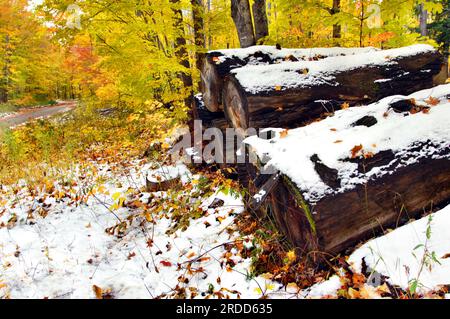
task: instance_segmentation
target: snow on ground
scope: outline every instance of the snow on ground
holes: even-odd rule
[[[283,90],[291,88],[306,87],[322,84],[327,84],[331,83],[336,85],[333,74],[340,72],[364,67],[372,65],[395,65],[398,58],[436,51],[432,46],[420,44],[410,46],[401,48],[380,51],[366,52],[357,55],[337,56],[333,56],[317,61],[301,61],[297,62],[276,64],[268,66],[264,65],[249,65],[232,70],[241,85],[247,92],[254,94],[261,92],[273,90],[276,86]]]
[[[4,113],[0,113],[0,120],[11,116],[15,114],[16,113],[10,112],[2,112]]]
[[[234,220],[244,209],[242,199],[238,196],[218,191],[205,197],[195,195],[200,176],[190,174],[185,166],[161,167],[175,173],[181,170],[189,176],[189,181],[184,181],[186,192],[175,195],[164,192],[147,193],[142,191],[145,184],[145,171],[150,165],[134,161],[131,165],[94,164],[94,171],[75,168],[67,174],[66,181],[53,185],[48,183],[40,189],[29,189],[24,181],[15,187],[7,186],[0,187],[0,297],[21,298],[94,298],[99,295],[116,298],[146,298],[183,296],[201,298],[227,296],[234,298],[259,298],[264,294],[273,298],[302,297],[320,297],[330,290],[317,288],[311,293],[286,292],[281,285],[261,277],[254,278],[250,276],[251,260],[242,258],[234,247],[229,251],[225,248],[227,243],[242,242],[245,247],[253,246],[251,238],[244,238],[237,232]],[[202,212],[198,219],[190,219],[186,229],[178,229],[172,233],[177,206],[167,204],[172,196],[189,198],[190,205],[197,205]],[[92,181],[105,181],[94,187]]]
[[[329,194],[346,191],[366,182],[371,178],[381,176],[430,154],[437,154],[439,150],[448,148],[448,143],[450,139],[450,100],[450,85],[442,85],[432,89],[420,91],[409,96],[396,96],[388,97],[374,104],[337,111],[334,116],[301,128],[291,130],[282,134],[283,130],[279,129],[270,129],[278,133],[276,137],[270,140],[263,139],[256,136],[250,137],[244,141],[253,147],[261,159],[268,158],[266,166],[275,168],[293,180],[302,192],[306,200],[313,203]],[[364,152],[374,154],[387,150],[392,150],[401,156],[384,167],[376,167],[365,174],[358,172],[358,164],[344,160],[352,157],[352,148],[362,145]],[[314,163],[310,158],[315,154],[327,166],[338,171],[341,186],[337,189],[332,188],[324,183],[314,168]],[[414,99],[416,104],[427,108],[427,112],[420,112],[406,116],[402,113],[397,113],[390,109],[390,104],[407,99]],[[353,125],[364,116],[370,116],[376,118],[377,124],[370,127]],[[424,142],[429,141],[430,146],[410,152],[416,142]],[[444,157],[449,158],[448,152],[444,152]]]
[[[419,291],[424,291],[438,289],[439,286],[450,285],[450,234],[448,230],[450,225],[450,205],[433,214],[431,224],[427,216],[395,230],[386,235],[370,241],[354,252],[349,258],[349,262],[357,272],[361,272],[363,259],[369,268],[382,275],[387,276],[390,283],[401,287],[407,291],[413,281],[417,279]],[[431,260],[434,253],[436,260]],[[427,241],[427,229],[429,234],[429,238]]]

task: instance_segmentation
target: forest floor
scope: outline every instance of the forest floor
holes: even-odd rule
[[[113,141],[91,143],[72,165],[56,166],[56,162],[33,166],[34,171],[44,170],[44,174],[34,182],[22,176],[2,183],[0,189],[0,298],[294,298],[448,298],[448,286],[436,285],[449,273],[448,234],[445,230],[450,214],[449,207],[435,214],[433,223],[427,218],[414,222],[364,245],[350,255],[331,259],[328,268],[319,268],[309,265],[284,241],[271,220],[261,220],[246,211],[241,188],[222,171],[196,168],[170,162],[164,150],[155,156],[144,157],[141,150],[135,150],[136,144],[148,144],[146,135],[139,135],[139,143],[122,142],[120,136],[138,126],[135,116],[128,116],[127,126],[108,131]],[[53,123],[52,130],[57,132],[59,127],[85,132],[82,124],[107,131],[105,127],[82,120],[59,115],[59,122]],[[181,182],[174,183],[169,191],[149,192],[146,188],[146,177],[163,178],[170,175],[179,177]],[[30,134],[47,122],[16,128],[18,132]],[[439,254],[440,263],[432,263],[431,251]],[[410,277],[416,280],[414,290],[410,289]],[[55,147],[62,149],[64,144],[59,141]],[[154,122],[162,123],[161,119],[155,117]],[[144,117],[142,121],[149,122],[151,118]]]

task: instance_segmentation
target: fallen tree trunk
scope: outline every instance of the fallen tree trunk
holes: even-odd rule
[[[447,126],[450,119],[450,84],[416,93],[408,97],[393,96],[364,108],[354,108],[342,111],[332,117],[295,130],[276,130],[279,135],[270,141],[253,136],[245,141],[256,153],[264,165],[260,168],[269,166],[278,171],[273,177],[280,175],[279,183],[272,179],[254,191],[254,199],[251,203],[255,206],[265,205],[267,211],[271,211],[280,229],[300,251],[316,260],[329,254],[338,254],[362,241],[370,238],[386,229],[402,225],[412,218],[419,217],[450,201],[450,151],[448,144],[450,133]],[[263,156],[270,159],[262,161]],[[265,203],[260,202],[268,197]]]
[[[319,61],[290,63],[265,66],[248,66],[233,70],[225,82],[223,93],[224,110],[227,117],[234,127],[246,129],[250,128],[279,127],[289,128],[296,127],[330,114],[339,109],[376,101],[384,97],[397,94],[407,94],[433,86],[433,77],[440,72],[443,57],[430,46],[417,45],[409,47],[363,54],[352,57],[337,57]]]
[[[201,69],[201,88],[205,105],[208,110],[212,112],[219,112],[223,110],[222,103],[222,95],[223,85],[225,77],[229,75],[232,70],[248,65],[258,65],[277,64],[286,61],[294,62],[301,61],[310,61],[323,59],[329,57],[358,54],[378,51],[374,48],[321,48],[299,49],[278,49],[273,46],[255,46],[245,49],[231,49],[208,52],[202,62]]]

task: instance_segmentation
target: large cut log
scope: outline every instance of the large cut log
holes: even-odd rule
[[[375,104],[338,111],[334,116],[301,128],[290,130],[272,129],[277,132],[277,137],[268,140],[253,136],[244,141],[254,150],[265,168],[270,167],[281,173],[280,181],[272,190],[268,200],[264,204],[269,206],[279,227],[299,250],[316,258],[328,254],[337,254],[386,229],[402,225],[412,218],[419,217],[450,201],[450,100],[450,85],[443,85],[429,90],[421,91],[409,96],[394,96],[386,98]],[[254,202],[267,195],[263,187],[263,192],[256,190]],[[271,189],[271,184],[265,184],[265,189]]]
[[[201,88],[205,105],[208,110],[212,112],[218,112],[222,110],[222,93],[224,78],[229,75],[232,70],[248,65],[257,65],[278,64],[284,61],[292,61],[290,62],[316,60],[338,56],[359,54],[378,51],[374,48],[320,48],[298,49],[278,49],[274,46],[254,46],[244,49],[228,49],[208,52],[202,62],[201,73]]]
[[[318,61],[298,62],[264,66],[247,66],[233,70],[224,85],[223,98],[225,113],[234,127],[239,128],[283,127],[287,128],[296,127],[330,114],[342,107],[353,106],[376,101],[384,97],[396,94],[407,94],[433,86],[433,77],[441,71],[442,57],[433,47],[426,45],[415,45],[409,47],[361,54],[353,56],[334,57]]]

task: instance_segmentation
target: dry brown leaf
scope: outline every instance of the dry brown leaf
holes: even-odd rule
[[[331,127],[330,131],[336,132],[337,130],[338,129],[332,128]]]
[[[336,140],[334,143],[336,144],[344,142],[341,140]]]

